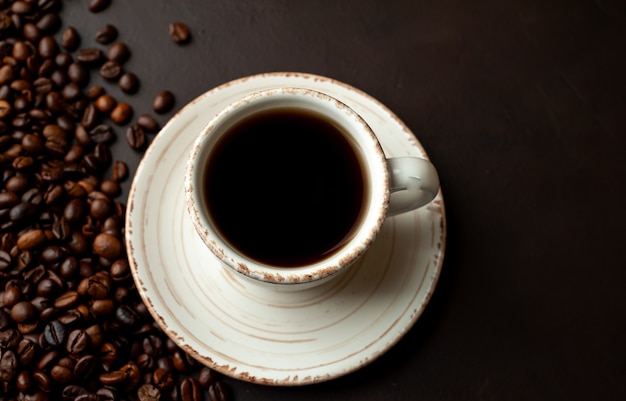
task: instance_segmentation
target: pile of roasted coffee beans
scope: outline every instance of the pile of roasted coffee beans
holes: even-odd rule
[[[96,43],[109,45],[107,49],[81,47],[81,35],[75,28],[63,26],[61,19],[62,0],[0,0],[0,270],[0,400],[77,400],[81,401],[148,400],[214,401],[230,399],[230,392],[217,373],[201,365],[184,352],[161,331],[139,296],[132,279],[124,243],[125,204],[117,199],[122,193],[120,183],[129,178],[128,165],[114,158],[110,147],[121,125],[130,124],[124,138],[133,149],[142,149],[147,144],[146,133],[158,131],[159,125],[150,114],[134,117],[130,104],[110,96],[102,86],[88,86],[90,74],[97,73],[130,95],[138,89],[139,81],[136,75],[123,69],[131,52],[125,43],[117,42],[118,32],[113,25],[105,25],[96,35]],[[163,113],[172,108],[174,100],[171,92],[161,91],[154,100],[154,112]],[[100,12],[110,5],[110,0],[91,0],[86,7],[92,12]],[[187,28],[177,25],[173,32],[176,42],[188,40]]]

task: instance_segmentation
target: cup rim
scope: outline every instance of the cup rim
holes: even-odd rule
[[[280,87],[250,93],[233,102],[216,114],[205,126],[194,142],[187,158],[184,180],[185,197],[188,214],[198,235],[215,256],[229,269],[257,282],[284,286],[284,284],[318,284],[332,277],[352,264],[367,250],[378,234],[386,217],[389,203],[389,175],[386,158],[383,150],[375,134],[367,123],[357,112],[341,101],[327,94],[315,90],[295,87]],[[220,137],[224,130],[237,120],[238,113],[256,113],[252,110],[256,106],[265,107],[264,110],[283,106],[276,106],[278,100],[292,101],[297,99],[324,105],[335,112],[333,119],[337,123],[337,116],[342,116],[343,122],[355,129],[347,130],[350,136],[355,137],[367,147],[359,146],[368,172],[369,195],[367,205],[367,212],[362,216],[358,231],[344,246],[329,256],[309,265],[290,267],[274,267],[259,262],[239,253],[213,229],[208,213],[202,208],[202,191],[193,190],[199,186],[204,165],[210,152],[207,148]]]

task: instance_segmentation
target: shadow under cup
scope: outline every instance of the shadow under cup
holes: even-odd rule
[[[231,269],[259,282],[274,284],[320,284],[358,259],[375,239],[385,218],[389,197],[388,186],[389,180],[385,156],[373,132],[361,117],[340,101],[315,91],[297,88],[279,88],[252,94],[233,103],[216,115],[198,137],[189,156],[185,180],[185,190],[188,209],[196,230],[210,250]]]

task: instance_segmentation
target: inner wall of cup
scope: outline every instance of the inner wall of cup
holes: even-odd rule
[[[260,95],[234,105],[219,115],[215,124],[203,139],[195,166],[196,170],[194,188],[202,188],[204,181],[204,173],[214,146],[233,125],[242,119],[260,112],[279,108],[302,109],[320,114],[337,125],[344,132],[358,154],[364,175],[366,197],[360,218],[360,222],[350,240],[342,248],[311,266],[282,268],[294,273],[304,269],[310,271],[323,267],[334,266],[341,267],[345,260],[349,260],[351,256],[344,254],[356,244],[361,244],[354,250],[358,254],[364,250],[375,231],[379,229],[386,210],[386,163],[376,139],[369,135],[352,135],[352,132],[366,130],[345,106],[328,99],[320,98],[313,95],[295,95],[291,93],[273,94],[269,95]],[[227,242],[226,238],[212,238],[217,242],[218,248],[224,249],[227,263],[237,270],[242,257],[248,269],[248,275],[266,277],[265,273],[274,273],[276,270],[238,253],[235,246]],[[205,209],[201,209],[203,224],[208,224],[213,232],[219,232],[211,220],[210,213]],[[207,203],[204,190],[195,190],[195,196],[200,197],[195,205],[204,208]],[[374,151],[378,149],[380,154]]]

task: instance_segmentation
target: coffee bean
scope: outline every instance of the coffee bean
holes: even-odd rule
[[[76,59],[81,62],[85,63],[87,65],[94,65],[98,64],[103,61],[104,57],[104,53],[100,49],[94,48],[85,48],[77,51],[76,55]]]
[[[116,306],[115,302],[111,299],[105,299],[101,300],[96,300],[92,302],[91,309],[92,313],[97,316],[102,317],[112,315],[114,311]]]
[[[44,138],[48,139],[52,137],[57,137],[61,138],[66,139],[67,135],[66,131],[58,125],[54,124],[48,124],[42,129],[42,134]]]
[[[51,271],[47,272],[43,265],[39,265],[39,266],[29,271],[23,275],[24,280],[28,283],[38,284],[40,282],[47,276],[50,280],[60,281],[54,272]]]
[[[228,388],[222,381],[217,381],[210,385],[208,393],[209,393],[209,401],[226,401],[230,399],[230,392]]]
[[[46,236],[42,229],[35,229],[24,233],[18,238],[17,243],[17,247],[22,250],[29,250],[37,247],[41,245],[46,240]]]
[[[3,209],[11,207],[17,204],[20,200],[20,199],[17,195],[17,194],[11,191],[6,191],[4,192],[0,192],[0,209]],[[126,168],[126,172],[127,174],[127,170]],[[118,162],[121,163],[123,162]]]
[[[119,78],[122,72],[122,68],[119,62],[113,60],[109,60],[104,63],[100,68],[100,74],[104,79],[109,80],[115,80]]]
[[[122,91],[129,94],[133,94],[136,93],[139,87],[139,79],[134,73],[130,72],[126,72],[120,76],[118,83],[119,86]]]
[[[155,386],[151,384],[143,384],[139,389],[137,393],[137,398],[138,396],[139,401],[157,401],[161,399],[161,393],[159,389]]]
[[[77,329],[70,332],[67,340],[66,349],[70,354],[80,354],[87,349],[90,340],[88,336],[84,330]]]
[[[108,145],[104,143],[97,143],[94,149],[94,155],[99,163],[104,168],[108,168],[112,162],[112,158],[111,151]]]
[[[5,12],[1,12],[3,13],[0,13],[0,33],[5,33],[3,32],[10,31],[13,27],[13,23],[11,18],[9,14]]]
[[[104,339],[105,334],[101,326],[97,324],[93,324],[85,329],[85,333],[86,333],[89,339],[90,346],[95,349],[97,349],[101,346]]]
[[[141,127],[136,124],[134,124],[127,128],[126,133],[126,138],[129,145],[132,149],[136,150],[140,150],[145,146],[146,142],[146,137],[145,133]]]
[[[22,336],[20,332],[12,328],[4,330],[0,332],[0,347],[4,349],[13,348],[17,346],[22,340]]]
[[[125,259],[118,259],[111,265],[110,270],[111,276],[114,281],[120,281],[125,280],[130,277],[130,267],[128,261]]]
[[[12,166],[17,170],[26,170],[30,168],[34,164],[34,160],[32,157],[28,156],[17,156],[13,161]]]
[[[48,371],[60,360],[61,356],[58,350],[51,350],[46,352],[41,356],[36,365],[33,366],[34,369],[42,371]],[[30,335],[30,339],[38,341],[38,346],[41,348],[49,348],[49,343],[48,345],[43,334],[37,336]]]
[[[70,53],[66,52],[62,52],[58,54],[57,55],[54,60],[57,67],[61,69],[66,69],[74,60],[73,56]]]
[[[103,272],[99,272],[87,279],[85,279],[87,284],[86,293],[93,299],[105,299],[109,296],[110,290],[113,284],[111,277]]]
[[[96,219],[102,220],[109,216],[112,210],[110,201],[106,197],[101,199],[96,199],[91,202],[90,207],[90,215]]]
[[[180,350],[178,350],[173,353],[171,358],[172,362],[173,365],[176,370],[182,373],[186,373],[189,369],[186,358],[184,357],[187,355]]]
[[[115,40],[118,35],[118,31],[116,27],[112,25],[108,24],[96,32],[95,39],[98,43],[104,44],[108,44]]]
[[[69,78],[63,72],[64,76],[64,82],[66,82],[64,85],[59,82],[57,86],[62,86],[61,94],[64,99],[69,102],[72,102],[78,99],[82,94],[80,86],[75,82],[68,82],[67,81]],[[72,110],[66,109],[67,112]],[[54,74],[52,78],[54,81]]]
[[[96,85],[89,87],[86,91],[85,95],[86,95],[88,99],[92,100],[96,99],[104,94],[105,94],[105,90],[102,86]]]
[[[112,121],[119,125],[126,124],[131,118],[133,113],[132,109],[130,105],[124,102],[119,102],[114,108],[111,112],[110,117]]]
[[[11,6],[11,11],[15,14],[32,14],[35,9],[33,4],[27,1],[17,0],[15,0]]]
[[[82,199],[76,198],[70,200],[66,205],[63,212],[63,216],[70,225],[81,221],[86,211],[86,207],[85,203]]]
[[[53,85],[53,89],[58,89],[61,96],[58,98],[61,102],[55,106],[55,112],[59,112],[64,111],[67,106],[65,101],[67,99],[63,96],[73,96],[74,100],[79,94],[75,93],[66,92],[66,94],[62,93],[64,88],[70,81],[66,71],[64,70],[58,69],[53,71],[50,75],[50,80]],[[46,99],[47,104],[50,102]],[[77,87],[71,88],[73,89]]]
[[[10,315],[13,320],[18,323],[24,323],[29,321],[33,318],[35,314],[35,310],[33,306],[30,302],[26,301],[22,301],[15,304],[11,309]]]
[[[53,88],[52,83],[52,82],[49,78],[45,77],[41,77],[36,79],[33,83],[33,87],[36,93],[41,94],[47,94],[51,92]]]
[[[22,29],[22,34],[26,40],[31,41],[29,42],[34,43],[36,42],[40,39],[42,34],[40,30],[37,26],[36,24],[29,22],[25,23]],[[0,17],[0,21],[1,19],[3,17]]]
[[[47,394],[51,389],[52,383],[50,376],[46,373],[40,370],[37,370],[32,375],[32,379],[36,386],[41,390]]]
[[[16,370],[18,362],[14,352],[11,350],[4,351],[0,360],[0,380],[4,381],[8,381],[13,380],[17,373]]]
[[[64,156],[67,151],[68,151],[69,145],[65,139],[56,137],[52,137],[47,140],[44,145],[46,152],[53,156]]]
[[[17,175],[12,177],[7,180],[5,186],[5,190],[10,191],[17,193],[20,193],[24,191],[28,184],[28,181],[26,177]]]
[[[66,164],[64,171],[67,173],[76,173],[78,177],[85,172],[79,170],[75,165],[80,161],[84,151],[83,147],[77,144],[71,146],[65,155],[63,160]],[[69,178],[70,174],[67,175]]]
[[[25,152],[31,155],[37,155],[41,153],[44,148],[44,143],[39,135],[35,134],[26,134],[22,139],[22,147]]]
[[[58,52],[58,46],[56,40],[51,36],[45,36],[40,39],[38,46],[38,52],[41,57],[45,59],[49,59],[55,57]]]
[[[165,90],[158,93],[153,100],[152,106],[155,112],[162,114],[167,112],[174,106],[175,100],[173,93],[169,91]]]
[[[105,114],[109,114],[113,110],[117,104],[117,101],[112,96],[107,94],[103,94],[96,99],[95,103],[95,107],[101,112]]]
[[[12,66],[7,64],[0,67],[0,85],[2,85],[6,84],[10,82],[14,79],[15,74],[14,70]],[[5,87],[8,92],[9,88],[10,87],[6,86]],[[2,100],[7,100],[6,98]]]
[[[0,118],[6,118],[10,115],[12,111],[12,107],[10,103],[8,101],[4,100],[0,100]]]
[[[62,399],[65,401],[76,401],[78,398],[90,393],[88,390],[81,386],[76,385],[72,384],[65,387],[62,392]]]
[[[159,131],[160,127],[158,123],[151,115],[147,114],[141,114],[137,119],[137,124],[147,132],[154,133],[158,131]]]
[[[80,86],[84,86],[88,83],[89,79],[89,72],[82,63],[78,62],[73,62],[68,66],[67,73],[68,77],[71,81],[76,83]]]
[[[0,251],[0,271],[7,269],[11,264],[12,260],[11,256],[8,252],[1,250]]]
[[[70,382],[73,378],[73,371],[66,367],[57,365],[52,367],[50,374],[51,378],[57,382],[63,384]]]
[[[157,359],[157,367],[160,368],[172,371],[174,368],[171,358],[169,356],[165,356]]]
[[[100,256],[104,257],[108,259],[113,260],[117,259],[121,254],[122,249],[122,245],[118,238],[114,236],[109,234],[102,233],[94,238],[93,246],[94,252]]]
[[[170,36],[175,43],[180,44],[187,43],[190,39],[190,34],[189,29],[185,23],[179,22],[174,22],[169,25],[169,32]]]
[[[186,378],[179,384],[179,389],[181,401],[202,401],[202,395],[200,386],[194,378]]]
[[[61,44],[63,48],[69,51],[73,51],[77,49],[80,43],[80,36],[77,30],[73,26],[68,26],[62,35],[62,39]]]
[[[10,308],[20,302],[22,298],[22,292],[21,288],[17,287],[12,287],[6,289],[2,295],[2,301],[5,307]]]
[[[122,372],[126,375],[126,385],[125,387],[127,390],[136,388],[140,380],[141,376],[141,371],[135,362],[129,361],[119,369]]]
[[[163,352],[164,348],[164,344],[160,337],[153,335],[149,335],[143,339],[142,345],[144,353],[154,358],[160,357]]]
[[[41,254],[40,259],[43,263],[50,265],[58,263],[63,259],[65,255],[65,251],[60,246],[56,245],[47,245],[43,250]]]
[[[136,358],[136,362],[139,368],[142,372],[149,372],[154,370],[155,364],[154,359],[148,355],[146,354],[141,354]]]
[[[115,316],[117,320],[122,324],[129,327],[136,327],[140,321],[139,317],[129,306],[125,305],[119,305],[115,312]]]
[[[23,370],[17,375],[16,380],[16,386],[19,391],[23,393],[27,393],[30,388],[32,384],[31,376],[29,372],[27,370]]]
[[[117,182],[121,182],[125,181],[128,177],[129,172],[127,164],[122,161],[118,161],[116,160],[113,165],[113,179]],[[0,193],[0,200],[2,196],[2,193]],[[0,208],[2,208],[1,204]],[[16,194],[15,197],[17,197]]]
[[[9,214],[9,218],[13,221],[18,222],[22,222],[31,220],[36,214],[38,210],[37,206],[35,204],[28,201],[22,201],[10,209]]]
[[[23,250],[19,253],[18,258],[18,269],[23,270],[32,267],[34,260],[33,253],[29,250]]]
[[[75,278],[78,274],[79,268],[79,264],[77,259],[73,256],[68,256],[61,264],[59,267],[59,273],[63,278],[67,280],[71,280]]]
[[[64,189],[69,197],[74,198],[82,198],[87,195],[87,193],[84,187],[76,182],[70,181],[66,181],[64,184]]]
[[[99,380],[101,384],[108,386],[115,386],[124,383],[126,380],[126,376],[124,372],[118,371],[114,371],[110,372],[99,374]]]
[[[103,180],[100,187],[102,192],[106,194],[107,196],[111,197],[115,197],[119,195],[122,191],[120,184],[115,180],[110,179],[106,179],[104,180]],[[114,169],[114,173],[115,175],[115,171]]]
[[[26,339],[22,339],[19,343],[17,350],[17,356],[22,366],[29,366],[35,355],[37,347],[33,341]]]
[[[113,140],[115,136],[114,137],[114,132],[110,126],[106,124],[100,124],[89,131],[89,136],[90,140],[96,143],[107,143]]]
[[[52,34],[56,33],[61,26],[61,19],[57,13],[46,13],[37,21],[36,25],[39,30],[45,34]]]
[[[30,56],[36,51],[33,46],[27,42],[18,40],[14,43],[12,52],[12,56],[15,60],[24,62]]]
[[[58,184],[54,184],[49,186],[43,196],[43,199],[46,205],[52,205],[57,203],[63,198],[65,194],[64,190],[62,186]]]
[[[59,347],[64,345],[66,341],[68,334],[65,326],[57,320],[54,320],[46,325],[43,332],[44,337],[47,343],[48,344],[53,347]],[[55,302],[56,307],[57,302]]]
[[[78,304],[79,300],[79,294],[75,291],[67,291],[56,299],[54,302],[54,306],[59,309],[65,310],[70,309],[74,307]]]
[[[172,388],[175,384],[174,378],[172,374],[172,371],[160,368],[157,368],[153,373],[152,378],[152,382],[161,390],[167,390]]]
[[[202,367],[198,373],[197,378],[198,382],[202,388],[207,388],[217,380],[217,376],[215,372],[211,369],[207,367]]]
[[[97,13],[102,11],[106,9],[110,4],[110,0],[91,0],[88,7],[89,11],[93,13]]]
[[[41,297],[48,298],[52,298],[56,296],[61,290],[61,284],[57,281],[50,278],[45,278],[40,281],[37,285],[37,295]]]
[[[87,130],[92,129],[99,123],[100,117],[98,111],[96,107],[93,103],[90,103],[85,110],[82,119],[81,123]]]
[[[111,45],[107,51],[106,57],[110,61],[115,61],[121,64],[127,61],[130,56],[130,51],[127,45],[123,42],[116,42]]]
[[[9,83],[13,80],[15,76],[15,72],[13,66],[9,65],[10,64],[6,64],[0,67],[0,84],[3,85]],[[6,88],[9,89],[8,85]]]
[[[69,238],[66,243],[68,250],[77,256],[81,256],[85,254],[89,251],[89,247],[90,245],[87,240],[85,236],[79,231],[74,230],[71,233]]]
[[[98,359],[93,355],[85,355],[77,361],[73,372],[75,377],[80,380],[84,380],[88,379],[97,371]]]
[[[12,125],[17,128],[25,128],[32,124],[33,120],[31,119],[29,114],[25,113],[30,106],[30,102],[27,96],[21,96],[16,98],[13,104],[13,108],[14,112],[19,113],[14,116],[12,121]]]

